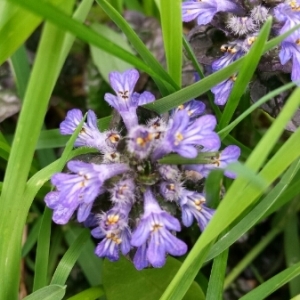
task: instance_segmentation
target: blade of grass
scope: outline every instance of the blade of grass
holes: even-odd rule
[[[82,229],[82,231],[74,242],[69,248],[62,258],[59,264],[56,269],[51,281],[51,285],[56,284],[60,285],[64,285],[69,275],[79,256],[85,244],[89,237],[89,231],[86,229]]]
[[[270,100],[281,93],[297,85],[293,82],[290,83],[286,84],[283,86],[276,89],[264,96],[241,114],[232,122],[228,125],[219,131],[218,132],[219,135],[221,139],[223,139],[228,135],[230,131],[234,128],[244,119],[263,104]]]
[[[186,39],[184,35],[183,38],[183,45],[188,55],[188,57],[191,61],[196,71],[202,80],[204,77],[204,75],[196,57],[195,53],[194,53],[192,48]],[[220,109],[214,102],[213,95],[211,92],[212,91],[207,91],[207,95],[209,100],[210,106],[213,110],[218,120],[221,118],[222,113]]]
[[[165,0],[161,2],[161,11],[160,9],[161,18],[162,32],[164,44],[168,72],[173,79],[177,86],[181,87],[182,63],[182,31],[181,8],[182,0]]]
[[[44,300],[59,300],[63,299],[66,290],[66,286],[54,285],[49,285],[51,286],[47,286],[31,294],[24,298],[23,300],[39,300],[43,299]]]
[[[23,195],[36,143],[47,107],[48,102],[61,66],[63,61],[63,56],[67,54],[62,52],[65,33],[56,28],[54,29],[50,28],[47,33],[46,28],[40,42],[37,54],[20,115],[7,167],[0,200],[2,208],[0,212],[0,229],[2,236],[2,240],[0,246],[0,287],[0,298],[17,299],[18,295],[19,262],[20,258],[22,230],[24,225],[29,207],[35,194],[31,195],[28,201],[24,201]]]
[[[262,28],[256,40],[252,46],[249,52],[245,57],[243,61],[243,64],[238,74],[237,79],[230,94],[229,98],[226,105],[219,123],[218,128],[222,129],[229,123],[238,105],[240,99],[244,92],[256,69],[262,55],[264,51],[264,47],[268,38],[271,28],[272,24],[272,20],[270,17],[265,23]]]
[[[165,91],[163,95],[169,94],[166,92],[174,91],[179,89],[179,85],[176,85],[175,81],[170,76],[163,68],[160,63],[159,63],[134,31],[126,21],[107,1],[103,0],[96,0],[101,7],[110,18],[122,31],[126,36],[134,48],[137,52],[142,58],[145,62],[147,64],[152,67],[152,68],[164,81],[168,82],[171,86],[167,87],[162,86],[162,83],[155,78],[153,78],[158,86],[160,90]]]
[[[284,229],[284,244],[286,263],[287,267],[293,266],[296,263],[300,261],[300,247],[298,229],[298,221],[297,210],[293,210],[290,214]],[[298,276],[289,282],[290,297],[297,296],[300,292],[300,276]],[[294,199],[299,203],[299,198]]]
[[[0,1],[0,65],[10,57],[24,42],[41,22],[42,19],[31,13],[12,4],[7,1]],[[60,6],[61,8],[64,1],[60,0],[51,0],[47,2]]]
[[[46,207],[45,208],[39,233],[37,243],[36,257],[35,264],[34,276],[33,291],[34,292],[46,286],[47,284],[48,263],[50,243],[51,231],[52,216],[52,212],[53,211]]]
[[[85,290],[67,299],[68,300],[84,300],[82,299],[89,300],[94,300],[98,299],[102,296],[104,295],[104,291],[103,287],[99,286],[95,287],[92,287]]]
[[[300,274],[300,263],[297,263],[297,264],[291,267],[284,270],[273,277],[247,294],[244,296],[239,299],[241,300],[261,300],[266,299],[266,297],[281,287]]]
[[[228,251],[228,249],[224,250],[219,256],[215,258],[213,264],[206,295],[206,300],[222,300],[223,298],[223,289],[225,273],[227,265]]]

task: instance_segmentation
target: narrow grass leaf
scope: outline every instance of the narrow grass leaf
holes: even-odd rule
[[[64,296],[66,291],[66,286],[56,285],[50,285],[38,290],[22,299],[25,300],[42,300],[40,299],[47,300],[59,300],[63,299]]]
[[[224,251],[219,255],[214,260],[209,280],[208,287],[205,300],[222,300],[223,298],[223,288],[225,275],[227,264],[228,253],[228,249]]]
[[[198,155],[195,159],[185,158],[179,155],[175,154],[166,155],[166,156],[158,160],[159,163],[162,164],[203,164],[211,162],[211,158],[215,156],[218,153],[216,152],[205,152],[198,154]]]
[[[21,101],[23,101],[23,100],[29,79],[30,73],[30,68],[29,61],[27,55],[26,49],[25,49],[24,45],[21,45],[11,57],[11,61],[13,68],[14,74],[16,79],[16,83],[19,97],[20,97]]]
[[[300,262],[300,248],[298,228],[298,221],[297,210],[293,210],[289,216],[286,223],[284,230],[284,245],[286,264],[289,267],[294,265],[295,263]],[[297,296],[300,292],[300,276],[298,276],[289,282],[290,297]],[[298,202],[299,198],[294,199]]]
[[[188,55],[188,57],[191,61],[193,65],[193,66],[200,77],[201,79],[204,78],[204,73],[203,75],[202,69],[192,48],[186,39],[184,35],[182,39],[183,40],[183,44],[184,48]],[[209,100],[210,106],[213,110],[218,120],[221,118],[222,113],[220,109],[214,102],[214,97],[211,91],[207,91],[207,95]]]
[[[102,287],[100,286],[96,286],[98,287],[92,287],[85,290],[67,299],[68,300],[94,300],[98,299],[103,296],[104,296],[104,291]]]
[[[300,274],[300,263],[298,263],[293,266],[289,268],[288,268],[274,276],[270,279],[253,290],[244,296],[239,299],[241,300],[261,300],[266,299],[267,296],[271,294],[278,289]]]
[[[32,226],[24,244],[22,248],[22,257],[24,257],[28,254],[35,244],[37,240],[41,225],[42,219],[42,217],[38,217],[38,218],[34,223]]]
[[[286,84],[272,91],[266,95],[264,96],[252,105],[246,110],[241,114],[233,121],[228,125],[219,131],[218,132],[219,135],[221,139],[223,139],[228,135],[230,131],[236,127],[239,123],[253,112],[262,105],[276,96],[294,87],[295,87],[296,83],[292,82],[287,84]]]
[[[161,17],[162,32],[163,38],[168,72],[173,79],[177,86],[181,87],[182,63],[182,14],[181,10],[182,0],[165,0],[161,2],[161,11],[160,9]]]
[[[256,69],[260,59],[263,54],[265,45],[269,35],[271,28],[272,24],[272,20],[270,17],[263,26],[256,40],[252,46],[248,54],[244,57],[243,64],[238,74],[237,79],[230,94],[228,101],[226,105],[219,123],[217,128],[224,128],[230,121],[238,105],[240,99],[244,92]]]
[[[103,260],[94,254],[95,248],[95,244],[90,237],[86,242],[82,250],[78,259],[78,263],[81,269],[87,280],[91,286],[97,286],[102,283],[102,268]],[[72,224],[64,233],[64,236],[66,240],[68,245],[71,246],[74,242],[82,230],[82,228]]]
[[[88,240],[89,236],[89,232],[87,229],[83,229],[82,231],[74,242],[69,248],[60,261],[54,274],[51,281],[51,284],[56,284],[63,285],[65,284],[68,277],[78,258],[86,241]]]
[[[25,41],[42,21],[41,18],[21,8],[16,6],[8,1],[0,1],[0,65],[10,57]],[[65,2],[62,0],[49,0],[48,2],[54,5],[60,5]]]
[[[30,203],[25,206],[23,195],[35,148],[35,145],[40,131],[47,108],[48,102],[57,77],[57,63],[59,59],[59,55],[64,38],[64,34],[60,29],[46,26],[42,35],[34,65],[24,100],[7,166],[0,200],[2,208],[0,212],[0,230],[2,234],[2,238],[0,248],[0,274],[1,281],[0,298],[4,299],[8,297],[12,299],[17,298],[19,277],[19,264],[21,248],[21,241],[22,233]],[[5,276],[1,275],[4,271]],[[69,2],[65,2],[65,6]]]
[[[52,216],[52,212],[49,208],[45,207],[39,232],[37,243],[35,266],[34,276],[33,291],[37,291],[39,289],[47,285],[48,262],[50,245]]]

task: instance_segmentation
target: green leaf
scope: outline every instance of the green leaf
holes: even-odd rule
[[[236,127],[240,122],[248,116],[254,111],[262,105],[268,101],[273,99],[276,96],[280,94],[289,89],[293,88],[296,84],[293,82],[286,84],[276,89],[264,96],[241,114],[233,121],[228,125],[219,131],[218,132],[219,135],[221,139],[223,139],[228,135],[230,131]]]
[[[67,299],[68,300],[94,300],[98,299],[102,296],[104,295],[104,291],[102,287],[98,286],[96,287],[92,287],[81,292]]]
[[[300,274],[300,263],[297,263],[297,264],[289,268],[288,268],[274,276],[270,279],[253,290],[244,296],[239,299],[242,300],[262,300],[285,284]]]
[[[126,21],[107,1],[103,0],[96,0],[102,8],[110,18],[121,30],[125,34],[129,41],[137,52],[142,58],[147,65],[151,66],[152,70],[162,79],[168,84],[167,86],[158,79],[160,78],[153,77],[157,85],[163,94],[164,96],[169,91],[173,91],[179,88],[167,72],[163,68],[159,62],[155,59],[153,55]]]
[[[206,300],[222,300],[224,280],[225,274],[226,269],[227,265],[228,249],[227,249],[223,252],[217,257],[214,260],[210,277],[208,285],[208,287],[206,295]]]
[[[200,164],[211,163],[211,158],[218,154],[216,153],[218,152],[205,152],[198,154],[198,155],[195,159],[185,158],[177,154],[170,154],[158,160],[159,163],[162,164]]]
[[[159,81],[161,81],[159,74],[155,73],[151,67],[150,67],[134,55],[126,51],[100,35],[86,26],[75,20],[71,18],[54,7],[43,2],[39,2],[39,5],[36,5],[36,0],[7,0],[17,4],[41,16],[52,23],[64,30],[68,31],[84,41],[91,44],[96,46],[124,60],[133,65],[139,69],[144,71],[154,78],[155,78]]]
[[[48,102],[60,70],[72,43],[72,38],[53,25],[46,24],[43,32],[26,92],[15,135],[7,167],[0,200],[2,209],[0,211],[0,229],[1,233],[0,254],[0,278],[2,278],[0,293],[0,298],[18,299],[20,255],[21,251],[21,239],[24,226],[29,208],[36,193],[44,182],[40,182],[40,178],[34,177],[36,186],[27,189],[26,184],[31,163],[34,153],[35,147],[47,108]],[[83,0],[75,13],[76,17],[82,18],[82,10],[84,13],[87,5],[91,4],[91,0]],[[66,0],[63,5],[66,6]],[[40,1],[38,6],[42,4]]]
[[[42,219],[37,242],[37,247],[35,265],[33,292],[47,285],[48,262],[50,245],[52,216],[52,212],[49,208],[45,207],[44,213]]]
[[[40,23],[42,21],[41,18],[29,12],[14,5],[8,1],[1,1],[0,4],[0,65],[12,55],[24,42],[31,34]],[[60,0],[51,0],[50,3],[54,4],[59,4],[64,3],[64,1]]]
[[[62,285],[65,284],[68,277],[78,258],[85,244],[89,237],[89,232],[87,229],[83,229],[82,231],[74,242],[69,248],[62,258],[58,265],[54,274],[51,281],[51,284],[58,284]]]
[[[107,299],[108,300],[132,300],[132,295],[136,299],[142,300],[155,299],[159,299],[160,296],[165,288],[171,280],[174,274],[181,265],[179,261],[171,257],[167,257],[167,262],[162,269],[146,269],[138,272],[134,267],[132,263],[123,257],[118,262],[111,262],[107,260],[104,261],[104,266],[103,283]],[[206,299],[200,287],[194,282],[193,282],[189,290],[183,299],[187,300],[202,299]]]
[[[269,35],[271,28],[272,24],[272,20],[270,17],[263,26],[256,40],[252,46],[249,52],[245,57],[243,61],[243,64],[238,74],[237,79],[233,87],[219,123],[217,128],[224,128],[230,121],[238,105],[240,99],[244,92],[256,69],[261,57],[264,52],[264,47]]]
[[[182,29],[181,10],[182,0],[165,0],[161,2],[161,18],[162,32],[165,50],[168,72],[173,79],[177,86],[181,87],[182,61]]]
[[[24,298],[23,300],[42,300],[40,299],[47,300],[62,300],[65,294],[66,286],[56,285],[50,285],[40,289]]]
[[[109,83],[109,79],[108,76],[110,72],[115,71],[123,72],[134,67],[132,65],[116,57],[105,51],[94,46],[90,46],[93,61],[103,78]],[[122,48],[130,53],[135,54],[131,48],[127,42],[122,35],[109,28],[110,27],[97,23],[91,24],[91,28],[100,34],[104,37]]]
[[[95,255],[94,250],[95,252],[95,244],[90,237],[86,242],[78,259],[78,263],[87,280],[91,286],[95,286],[102,283],[102,259]],[[70,247],[74,242],[78,236],[78,235],[82,230],[81,228],[72,224],[71,226],[68,226],[67,230],[64,232],[66,241]]]
[[[298,222],[297,209],[291,212],[285,226],[284,231],[284,244],[286,263],[288,267],[293,265],[298,262],[300,262],[300,246],[298,228]],[[290,297],[295,296],[300,293],[300,275],[289,282]],[[294,200],[297,202],[300,201],[298,197]]]

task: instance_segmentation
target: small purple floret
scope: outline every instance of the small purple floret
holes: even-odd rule
[[[147,245],[147,249],[143,248],[139,248],[135,255],[134,260],[136,268],[139,269],[145,267],[146,259],[151,266],[159,268],[165,264],[166,256],[168,253],[175,256],[180,256],[187,252],[187,248],[186,244],[174,236],[170,231],[180,231],[180,224],[178,220],[160,208],[151,191],[148,187],[144,194],[144,213],[136,229],[132,234],[131,245],[138,247],[142,247]]]
[[[182,212],[182,221],[184,225],[188,227],[192,225],[194,217],[195,218],[202,232],[203,231],[214,214],[214,210],[209,208],[204,205],[206,201],[205,197],[201,194],[193,191],[183,190],[180,198],[179,202]]]

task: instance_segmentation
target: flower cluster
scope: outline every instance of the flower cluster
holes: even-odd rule
[[[240,1],[236,0],[232,1],[224,0],[213,1],[209,0],[189,0],[182,3],[182,17],[184,22],[189,22],[196,19],[197,24],[202,26],[208,24],[221,31],[226,38],[228,43],[221,46],[220,51],[224,53],[222,57],[216,57],[211,66],[210,72],[214,72],[229,65],[231,63],[247,53],[254,42],[263,24],[270,15],[274,17],[273,27],[271,31],[272,36],[280,35],[300,24],[300,0],[274,1],[266,1],[256,0]],[[276,49],[271,53],[267,53],[262,59],[259,65],[255,80],[259,81],[259,85],[268,85],[265,78],[269,78],[276,72],[291,73],[291,80],[295,82],[300,80],[300,29],[298,29],[281,43],[280,50]],[[227,101],[237,75],[238,74],[234,74],[226,80],[218,84],[211,90],[215,97],[215,103],[218,105],[224,105]]]
[[[187,245],[174,234],[180,232],[182,226],[192,226],[194,219],[203,231],[215,211],[206,205],[205,195],[187,186],[187,173],[194,172],[200,177],[206,177],[211,170],[217,168],[225,168],[228,164],[237,160],[241,150],[236,146],[230,146],[219,152],[221,144],[218,136],[214,131],[216,120],[213,115],[204,115],[205,105],[200,101],[193,100],[177,108],[170,113],[169,119],[158,117],[149,120],[144,124],[139,124],[136,112],[138,106],[154,101],[154,96],[148,92],[140,94],[134,92],[134,87],[140,75],[136,70],[129,70],[123,73],[114,72],[110,74],[110,83],[116,95],[106,93],[105,100],[119,112],[126,128],[126,133],[123,137],[117,130],[99,131],[96,117],[93,111],[88,111],[87,118],[75,142],[75,146],[86,146],[96,148],[102,156],[101,163],[86,162],[75,160],[68,162],[67,167],[70,172],[54,174],[51,180],[56,189],[47,194],[45,199],[47,206],[54,210],[53,219],[57,224],[66,224],[76,211],[78,221],[92,228],[91,235],[100,240],[94,252],[100,257],[106,257],[112,261],[118,260],[121,252],[123,255],[132,254],[134,266],[139,270],[149,266],[162,267],[165,263],[167,254],[180,256],[186,253]],[[213,152],[207,164],[183,165],[179,166],[160,163],[160,159],[170,153],[175,153],[187,158],[195,158],[202,152]],[[73,108],[59,127],[62,134],[72,134],[83,117],[79,110]],[[226,176],[234,178],[234,174],[225,171]]]

